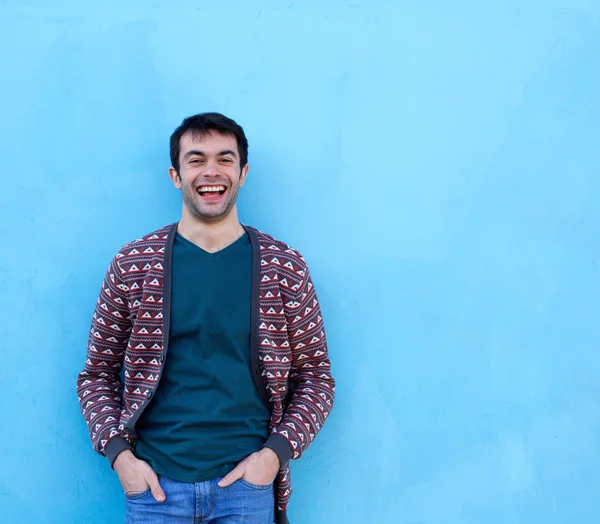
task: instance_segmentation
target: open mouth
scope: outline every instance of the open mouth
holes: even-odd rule
[[[198,194],[205,199],[217,199],[223,195],[226,191],[226,187],[222,185],[216,185],[212,186],[206,185],[202,185],[197,190]]]

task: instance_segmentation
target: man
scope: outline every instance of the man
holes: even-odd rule
[[[110,263],[93,316],[85,367],[78,377],[78,398],[96,451],[106,456],[119,478],[127,497],[126,522],[130,524],[211,522],[217,524],[287,523],[286,511],[291,492],[289,460],[299,458],[318,433],[333,407],[334,389],[320,309],[307,266],[299,253],[282,242],[239,222],[235,200],[248,175],[247,140],[240,125],[217,112],[187,117],[170,138],[170,178],[183,197],[181,220],[124,246]]]

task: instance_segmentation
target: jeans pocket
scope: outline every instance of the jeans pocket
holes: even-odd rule
[[[142,498],[146,496],[151,493],[151,489],[149,488],[144,491],[136,494],[131,494],[133,495],[126,494],[126,499],[129,500],[137,500]]]
[[[268,490],[272,489],[273,485],[273,483],[266,485],[259,485],[251,483],[242,478],[238,481],[242,484],[252,489],[261,490]]]

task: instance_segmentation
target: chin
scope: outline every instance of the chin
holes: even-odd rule
[[[228,215],[228,212],[222,211],[214,211],[206,212],[202,210],[195,210],[194,215],[199,219],[204,221],[213,222],[217,221],[224,218]]]

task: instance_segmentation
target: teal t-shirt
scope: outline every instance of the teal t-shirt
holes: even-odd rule
[[[252,252],[249,236],[245,234],[232,244],[215,253],[209,253],[177,234],[173,245],[171,312],[168,350],[163,373],[153,399],[141,415],[136,427],[139,438],[135,455],[149,463],[157,473],[184,482],[201,482],[225,475],[244,457],[261,449],[268,436],[269,411],[263,403],[253,380],[250,364],[250,336]]]

